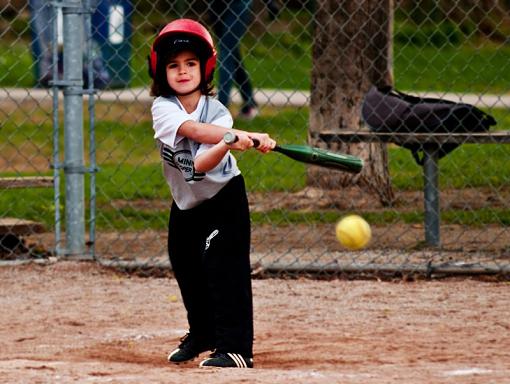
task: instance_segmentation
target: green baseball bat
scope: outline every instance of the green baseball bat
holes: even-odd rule
[[[363,160],[355,156],[333,152],[324,149],[312,147],[304,145],[288,144],[279,144],[281,145],[276,145],[273,151],[286,155],[288,157],[301,162],[357,174],[362,171],[363,165]],[[238,139],[236,135],[230,131],[224,134],[224,142],[229,145],[235,143]],[[253,139],[254,146],[257,147],[259,143],[257,139]]]

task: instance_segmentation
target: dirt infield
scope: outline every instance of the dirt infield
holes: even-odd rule
[[[166,353],[185,331],[185,315],[175,280],[171,278],[146,278],[126,275],[85,262],[60,262],[44,266],[32,265],[0,268],[0,326],[0,383],[234,383],[370,383],[510,383],[510,325],[509,284],[505,282],[486,282],[467,278],[408,282],[289,279],[254,279],[255,321],[255,368],[251,370],[229,369],[199,369],[196,362],[180,366],[166,364]]]

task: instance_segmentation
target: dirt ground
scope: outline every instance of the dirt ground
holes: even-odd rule
[[[0,383],[7,383],[224,383],[328,383],[464,383],[510,383],[510,308],[508,298],[508,282],[486,281],[464,278],[409,282],[368,280],[254,279],[255,335],[255,368],[251,370],[233,369],[199,369],[196,361],[180,367],[166,363],[166,354],[186,331],[185,314],[175,280],[170,276],[161,278],[127,275],[86,262],[58,262],[42,265],[4,266],[0,268],[0,341]]]

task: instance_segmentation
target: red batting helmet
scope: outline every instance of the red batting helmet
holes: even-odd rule
[[[205,57],[204,74],[205,80],[208,82],[212,80],[213,72],[215,68],[217,55],[211,35],[203,25],[196,21],[189,19],[177,19],[166,25],[160,32],[152,45],[149,60],[149,74],[154,78],[157,70],[159,55],[158,51],[163,41],[168,41],[167,39],[173,36],[175,37],[185,35],[189,36],[202,43],[206,49]]]

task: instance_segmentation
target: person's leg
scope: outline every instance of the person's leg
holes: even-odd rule
[[[219,43],[219,83],[218,98],[224,105],[228,106],[230,102],[230,95],[233,83],[234,81],[239,88],[244,104],[255,106],[251,82],[242,62],[240,51],[240,44],[251,18],[251,0],[234,2],[228,9],[221,13],[219,21],[215,30],[218,35]]]
[[[95,24],[101,24],[110,22],[104,13],[110,11],[108,7],[107,3],[102,4],[101,0],[90,0],[90,6],[93,11],[91,18],[91,41],[89,42],[92,46],[91,49],[92,55],[91,60],[91,64],[93,83],[93,87],[97,89],[106,89],[110,84],[112,79],[110,73],[107,68],[107,64],[102,52],[101,45],[109,43],[106,40],[106,36],[100,38],[100,33],[97,29],[101,26]],[[84,76],[84,88],[88,88],[88,65],[89,61],[87,48],[84,52],[83,74]],[[85,24],[84,26],[84,38],[87,38],[89,31],[88,32]]]
[[[51,65],[52,61],[52,9],[48,0],[29,0],[30,12],[30,19],[32,38],[32,50],[35,68],[37,86],[47,86],[52,77],[52,69]]]
[[[233,179],[209,202],[215,223],[211,226],[204,255],[207,269],[208,286],[214,308],[216,344],[216,352],[239,354],[246,358],[251,358],[253,354],[253,317],[250,254],[250,224],[248,203],[244,183],[242,176],[238,176]]]
[[[219,74],[218,79],[219,80],[218,87],[218,100],[224,105],[228,107],[230,104],[230,97],[233,81],[233,74],[235,70],[235,63],[231,47],[236,42],[229,35],[229,30],[224,20],[225,16],[222,15],[220,20],[217,21],[216,26],[216,31],[218,39],[218,46],[219,50],[218,59],[218,70]]]
[[[179,286],[184,305],[186,309],[189,326],[190,338],[186,342],[191,342],[191,346],[187,345],[191,350],[190,354],[195,356],[199,353],[213,348],[214,328],[212,313],[210,306],[210,299],[207,294],[207,280],[203,266],[204,233],[195,210],[181,210],[173,203],[171,210],[169,224],[168,246],[169,256],[173,272]],[[178,361],[182,356],[177,356]]]
[[[255,107],[256,105],[254,98],[252,83],[244,65],[240,49],[242,37],[246,34],[247,29],[252,20],[251,4],[251,0],[240,1],[233,7],[237,16],[232,25],[232,29],[239,38],[236,46],[233,50],[233,55],[235,59],[236,67],[233,78],[239,89],[243,102],[243,106]]]

